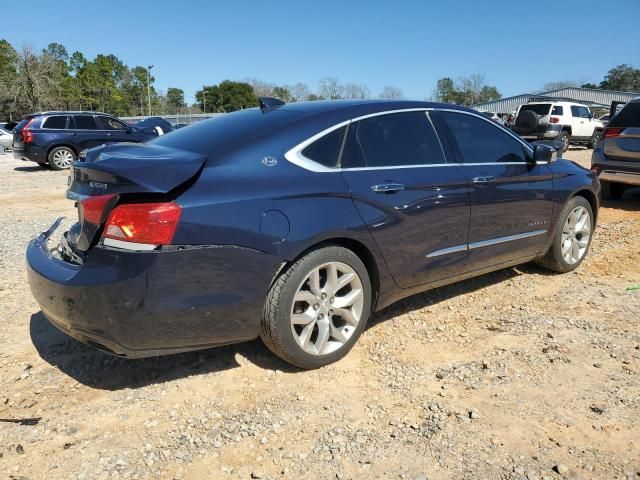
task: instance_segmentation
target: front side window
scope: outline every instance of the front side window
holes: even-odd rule
[[[96,121],[94,117],[89,115],[78,115],[73,117],[75,124],[75,129],[88,130],[96,130],[97,128]]]
[[[471,115],[451,112],[437,112],[437,118],[442,121],[449,130],[463,162],[467,163],[526,162],[523,145],[510,135],[492,123]]]
[[[332,131],[309,145],[301,152],[303,156],[315,162],[328,167],[334,167],[337,165],[344,136],[346,130],[346,126]]]
[[[367,167],[412,166],[445,163],[445,159],[438,139],[424,111],[417,111],[380,115],[354,122],[350,125],[341,160],[341,168]]]
[[[127,128],[125,124],[120,121],[111,117],[101,116],[98,117],[101,130],[126,130]]]
[[[582,118],[589,118],[589,109],[583,106],[571,106],[571,112],[573,117]]]
[[[43,124],[42,128],[49,129],[65,129],[67,125],[67,116],[52,116],[47,118]]]

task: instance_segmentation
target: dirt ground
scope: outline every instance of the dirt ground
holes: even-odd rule
[[[640,190],[628,192],[622,201],[604,204],[589,256],[577,272],[554,275],[532,265],[523,265],[417,295],[377,313],[351,353],[343,361],[318,371],[298,372],[272,356],[259,341],[199,352],[130,362],[106,355],[65,336],[47,323],[30,294],[24,267],[24,249],[29,239],[48,227],[58,215],[76,216],[71,202],[63,198],[68,173],[43,170],[0,154],[0,420],[0,478],[60,479],[233,478],[341,479],[382,478],[419,479],[473,479],[640,478],[640,291],[629,287],[640,286]],[[565,156],[588,166],[591,152],[576,148]]]

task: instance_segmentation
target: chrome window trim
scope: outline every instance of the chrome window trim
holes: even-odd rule
[[[477,242],[449,247],[433,251],[427,254],[425,258],[431,258],[443,255],[485,247],[499,244],[546,234],[548,230],[537,230],[508,236],[494,238]]]
[[[431,107],[419,107],[415,108],[400,109],[376,112],[352,118],[334,125],[323,130],[306,139],[285,152],[284,156],[287,161],[309,171],[320,173],[332,173],[344,171],[380,170],[395,169],[452,166],[497,165],[527,165],[529,162],[494,162],[460,163],[456,162],[437,164],[428,164],[370,167],[355,167],[351,168],[327,167],[316,162],[302,155],[302,151],[312,143],[333,131],[348,125],[354,122],[373,117],[399,113],[422,111],[426,113],[428,121],[434,130],[440,144],[444,158],[446,157],[442,143],[428,112],[437,111],[450,112],[474,116],[488,123],[500,131],[509,135],[517,141],[533,155],[533,148],[512,132],[497,125],[492,120],[477,113],[454,109]]]

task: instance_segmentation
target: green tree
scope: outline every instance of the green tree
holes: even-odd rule
[[[624,64],[611,68],[604,79],[600,84],[600,88],[604,89],[613,90],[635,92],[640,92],[640,70]]]
[[[167,91],[166,95],[167,101],[167,106],[170,112],[175,113],[185,106],[184,97],[184,91],[178,88],[170,87]]]
[[[273,96],[285,102],[290,102],[294,101],[294,99],[288,87],[275,86],[272,91]]]
[[[204,86],[202,90],[196,92],[196,100],[204,112],[231,112],[236,110],[258,106],[258,100],[254,92],[252,85],[244,82],[237,82],[229,80],[225,80],[218,85],[208,86]]]
[[[0,38],[0,119],[8,119],[12,117],[12,113],[16,112],[15,86],[17,75],[18,54],[6,40]]]

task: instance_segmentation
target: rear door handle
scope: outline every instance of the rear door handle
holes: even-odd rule
[[[372,191],[378,193],[395,193],[399,191],[404,190],[405,186],[399,183],[390,183],[386,184],[375,185],[371,186]]]
[[[474,184],[479,185],[485,185],[487,184],[495,181],[495,177],[493,176],[484,176],[480,177],[476,177],[472,180]]]

